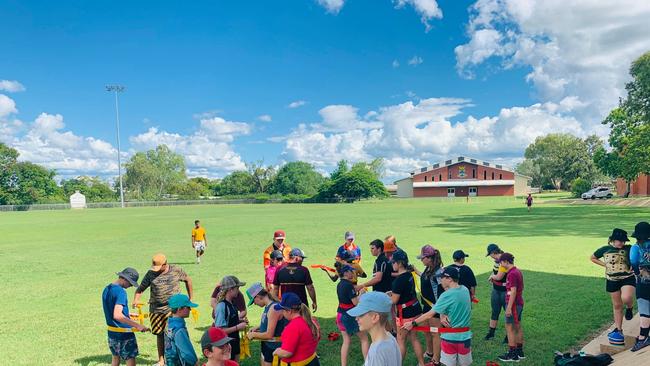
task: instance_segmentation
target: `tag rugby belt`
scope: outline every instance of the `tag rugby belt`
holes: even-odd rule
[[[461,333],[469,331],[471,329],[468,327],[451,328],[435,327],[431,327],[417,326],[412,328],[412,330],[423,332],[432,333]],[[414,305],[418,303],[418,299],[414,299],[402,304],[396,305],[398,315],[401,323],[403,323],[403,309]]]

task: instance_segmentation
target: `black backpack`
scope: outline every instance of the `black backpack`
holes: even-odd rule
[[[608,354],[604,353],[597,355],[586,355],[582,356],[577,354],[564,353],[566,354],[556,354],[554,362],[555,366],[604,366],[608,365],[613,362],[613,358]]]

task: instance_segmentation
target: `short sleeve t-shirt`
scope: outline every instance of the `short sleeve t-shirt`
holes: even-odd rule
[[[402,365],[402,360],[400,351],[396,339],[391,334],[387,333],[385,339],[378,342],[374,342],[370,345],[364,366],[377,366],[398,365]]]
[[[408,271],[401,274],[393,280],[392,289],[392,293],[400,295],[397,305],[399,306],[416,300],[417,301],[413,305],[402,308],[402,315],[405,319],[419,316],[422,312],[421,306],[417,300],[414,280],[411,272]]]
[[[309,270],[305,267],[301,265],[291,263],[281,267],[277,270],[273,284],[276,286],[280,286],[280,292],[281,294],[289,292],[295,293],[305,305],[308,305],[306,286],[313,284]]]
[[[224,363],[225,366],[238,366],[240,365],[236,362],[232,360],[225,360]],[[201,366],[207,366],[207,364],[205,363]]]
[[[442,294],[432,309],[437,313],[447,315],[452,328],[470,327],[471,311],[471,302],[469,290],[464,286],[459,286],[455,288],[449,288]],[[472,331],[458,333],[441,333],[441,338],[445,340],[454,341],[464,341],[472,338]]]
[[[521,271],[516,267],[512,267],[508,272],[506,279],[506,291],[507,289],[506,298],[506,304],[509,300],[510,296],[510,292],[513,287],[516,287],[517,289],[515,301],[515,305],[524,305],[523,295],[524,285],[523,275]]]
[[[299,316],[289,321],[281,335],[281,344],[280,348],[284,350],[293,353],[291,357],[282,359],[283,362],[289,363],[302,361],[307,359],[316,352],[317,347],[319,340],[318,338],[314,338],[308,325],[304,318]]]
[[[382,273],[382,278],[380,282],[373,286],[373,291],[386,292],[391,291],[393,279],[392,275],[393,271],[392,267],[384,253],[381,253],[376,259],[373,268],[373,274],[380,272]]]
[[[240,290],[237,295],[233,300],[232,303],[236,308],[239,311],[246,311],[247,307],[247,305],[244,296]],[[213,291],[211,297],[216,299],[217,298],[220,291],[221,287],[220,285],[217,285]]]
[[[459,280],[459,284],[460,284],[470,289],[477,286],[477,282],[474,274],[470,267],[464,265],[460,265],[452,264],[452,266],[458,269],[460,275]]]
[[[493,275],[497,275],[499,273],[507,273],[507,271],[504,267],[500,265],[500,261],[499,260],[495,260],[492,271]],[[506,291],[505,284],[505,275],[501,281],[492,281],[494,290],[501,291],[501,292]]]
[[[168,301],[171,296],[180,293],[179,281],[187,281],[188,276],[182,268],[174,265],[169,265],[169,269],[166,273],[162,274],[149,270],[146,274],[136,292],[143,293],[147,288],[151,287],[149,302],[151,313],[167,313],[171,311],[168,305]]]
[[[206,232],[205,233],[205,229],[202,227],[196,228],[196,227],[192,229],[192,237],[193,237],[195,241],[204,241]]]
[[[111,283],[103,289],[102,298],[102,303],[107,326],[123,328],[131,328],[130,326],[116,321],[113,316],[115,305],[123,305],[122,313],[127,319],[129,316],[127,294],[124,288],[118,285]],[[131,333],[121,333],[108,331],[108,336],[113,339],[122,340],[134,335]]]
[[[421,295],[424,301],[423,305],[423,311],[427,311],[432,307],[427,303],[432,302],[430,303],[435,304],[444,291],[444,289],[435,276],[435,271],[425,271],[421,276],[420,285],[421,283]]]
[[[357,295],[353,283],[345,279],[341,279],[337,285],[337,294],[339,305],[336,312],[344,313],[354,305],[352,301]],[[341,307],[342,304],[345,307]]]
[[[339,259],[343,257],[343,253],[346,251],[350,251],[350,252],[354,253],[355,258],[354,262],[356,263],[360,262],[361,258],[361,250],[356,244],[352,243],[352,244],[346,247],[346,245],[345,244],[340,246],[337,251],[336,258],[337,259]]]
[[[634,274],[630,262],[630,253],[631,245],[625,245],[620,249],[609,245],[605,245],[597,250],[592,254],[597,258],[602,258],[605,263],[605,274],[607,279],[611,281],[619,281],[630,277]]]

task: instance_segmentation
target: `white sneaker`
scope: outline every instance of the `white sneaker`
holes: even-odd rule
[[[197,257],[197,264],[200,264],[201,260],[200,261],[200,257]]]

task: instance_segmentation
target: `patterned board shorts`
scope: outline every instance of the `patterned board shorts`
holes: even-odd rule
[[[198,251],[205,251],[205,242],[203,241],[195,241],[195,250]]]
[[[119,356],[121,360],[125,360],[132,359],[136,358],[139,354],[138,345],[134,334],[130,334],[130,337],[123,339],[115,339],[108,336],[108,343],[111,354],[115,356]]]
[[[151,333],[155,335],[163,334],[166,328],[167,323],[167,319],[172,313],[151,313],[150,315]]]
[[[440,362],[447,366],[468,366],[473,362],[471,348],[471,340],[461,341],[449,341],[443,339],[441,342],[441,353]]]

